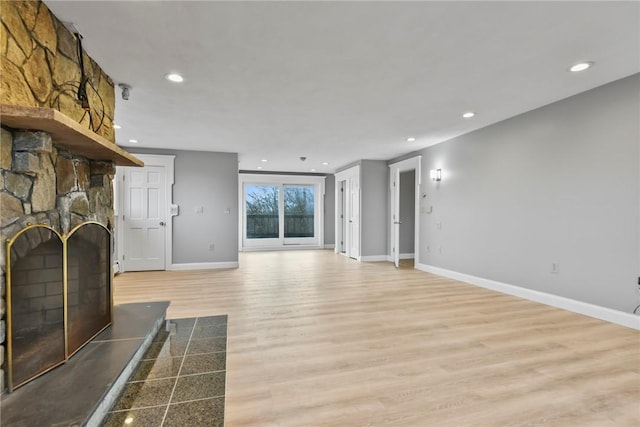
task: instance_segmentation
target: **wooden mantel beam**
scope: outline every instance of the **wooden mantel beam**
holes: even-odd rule
[[[81,125],[57,110],[50,108],[29,107],[0,104],[0,124],[16,129],[45,131],[51,134],[54,145],[68,150],[92,160],[112,160],[119,166],[145,166],[142,161],[120,147]]]

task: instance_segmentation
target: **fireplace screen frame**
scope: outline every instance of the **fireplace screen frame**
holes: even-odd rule
[[[113,280],[114,274],[112,266],[112,232],[101,223],[94,221],[86,221],[74,227],[67,233],[60,233],[47,224],[29,224],[16,233],[13,237],[9,238],[6,243],[6,312],[7,332],[6,336],[7,358],[7,384],[10,393],[19,387],[48,372],[56,367],[66,363],[74,354],[113,323]],[[62,281],[63,315],[64,357],[52,363],[48,366],[16,384],[14,380],[14,354],[13,329],[12,272],[12,250],[14,245],[22,235],[28,231],[37,228],[43,228],[56,235],[62,246]],[[108,320],[106,324],[100,326],[97,331],[88,338],[72,349],[69,346],[69,336],[70,332],[69,317],[69,241],[79,230],[88,225],[100,226],[106,233],[106,267],[107,271],[106,283],[108,296],[107,300]],[[40,246],[36,245],[28,250],[32,251]]]

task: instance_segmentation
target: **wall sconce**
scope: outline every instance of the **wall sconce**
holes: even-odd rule
[[[442,170],[440,169],[436,169],[434,170],[430,170],[430,176],[432,180],[438,182],[442,180]]]

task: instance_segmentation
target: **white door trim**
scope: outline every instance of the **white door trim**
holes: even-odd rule
[[[344,188],[345,192],[351,192],[350,181],[357,180],[359,190],[361,193],[360,172],[360,166],[358,165],[334,174],[335,180],[335,191],[336,195],[335,212],[335,236],[336,242],[339,242],[339,204],[337,199],[340,190],[339,183],[343,181],[347,182]],[[361,222],[359,217],[357,226],[358,228],[358,234],[357,253],[354,258],[351,253],[351,233],[348,224],[345,229],[344,242],[345,251],[343,255],[359,260],[361,251]],[[351,217],[351,198],[348,194],[345,198],[344,214],[347,218]],[[359,195],[358,200],[358,212],[361,216],[361,198]],[[340,253],[338,244],[333,251]]]
[[[393,262],[397,269],[399,266],[399,254],[400,250],[399,245],[400,241],[399,237],[400,231],[400,169],[395,167],[390,167],[390,191],[391,195],[390,200],[392,208],[391,209],[390,225],[391,229],[391,234],[390,244],[392,249],[390,254]]]
[[[174,165],[176,156],[172,155],[160,155],[136,154],[137,158],[143,161],[145,166],[160,166],[165,168],[165,201],[166,205],[165,210],[166,223],[165,240],[165,270],[171,269],[172,265],[172,228],[173,218],[170,213],[170,207],[173,202],[172,197],[172,188],[174,184]],[[124,186],[123,179],[124,175],[121,168],[117,166],[116,171],[116,184],[118,187],[116,202],[118,205],[116,210],[119,214],[116,217],[117,231],[116,233],[117,239],[118,256],[121,260],[124,250],[124,245],[122,217],[122,201]],[[126,262],[124,266],[126,270]]]
[[[421,160],[422,156],[417,156],[394,163],[389,164],[390,172],[390,187],[393,187],[394,177],[395,176],[394,171],[398,169],[400,173],[415,170],[415,219],[414,232],[415,236],[414,241],[414,249],[415,261],[414,265],[417,266],[419,262],[420,250],[420,205],[421,183]],[[389,217],[393,223],[394,202],[392,196],[389,199]],[[389,256],[393,258],[392,248],[394,239],[390,239],[388,251]],[[390,228],[390,235],[393,236],[393,228]],[[398,183],[398,192],[399,190],[399,181]],[[390,227],[394,227],[391,223]]]

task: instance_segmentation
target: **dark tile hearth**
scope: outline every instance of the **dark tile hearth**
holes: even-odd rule
[[[2,395],[0,414],[0,423],[3,427],[18,426],[64,426],[97,425],[103,418],[135,366],[131,363],[141,359],[144,347],[165,323],[164,318],[169,302],[155,302],[151,303],[124,304],[114,307],[113,325],[108,328],[97,336],[64,364],[60,366],[9,394]],[[151,420],[154,416],[152,411],[146,411],[138,418]],[[153,394],[147,390],[147,395]]]
[[[161,427],[176,426],[223,426],[225,393],[227,316],[206,317],[168,320],[166,329],[158,333],[132,374],[122,393],[103,423],[104,427],[127,426]]]

